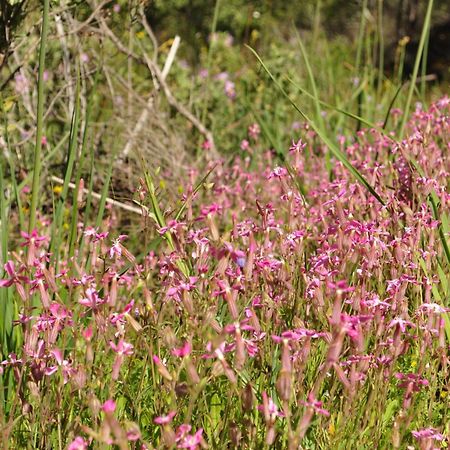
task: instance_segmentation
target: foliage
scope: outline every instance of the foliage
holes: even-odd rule
[[[449,100],[426,66],[430,14],[425,22],[412,79],[405,82],[406,40],[396,46],[394,68],[389,76],[384,70],[385,24],[379,4],[343,2],[341,14],[355,8],[353,26],[360,37],[356,42],[344,34],[330,38],[323,26],[335,1],[305,2],[300,12],[296,3],[176,1],[150,3],[145,11],[138,3],[60,2],[50,2],[47,39],[37,11],[27,15],[3,70],[7,77],[1,92],[0,219],[0,423],[2,448],[78,449],[97,448],[310,448],[445,448],[449,443],[450,256],[449,245]],[[170,65],[178,40],[173,37],[183,31],[180,49]],[[197,56],[190,59],[189,48],[196,39]],[[180,21],[180,14],[191,14],[196,22]]]

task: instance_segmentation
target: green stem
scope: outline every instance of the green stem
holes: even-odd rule
[[[364,0],[363,2],[361,14],[360,24],[358,36],[358,44],[355,65],[355,76],[358,76],[361,63],[363,44],[364,46],[364,35],[366,27],[366,17],[367,1],[369,0]]]
[[[378,72],[377,96],[377,100],[380,101],[383,86],[384,76],[384,41],[383,18],[383,0],[378,0],[378,37],[379,41]]]
[[[412,100],[413,94],[415,87],[420,64],[424,49],[425,43],[430,25],[432,8],[433,8],[433,0],[429,0],[424,23],[422,30],[419,46],[417,52],[412,76],[408,93],[406,104],[404,109],[403,114],[401,125],[399,133],[399,140],[403,139],[404,132],[408,118]]]
[[[35,228],[36,218],[36,214],[38,203],[40,182],[41,162],[42,141],[44,114],[44,75],[45,63],[46,43],[48,31],[49,15],[49,0],[44,0],[43,19],[42,23],[41,38],[39,56],[38,89],[37,121],[36,138],[36,142],[34,154],[34,167],[32,187],[32,193],[30,209],[29,226],[29,233]]]

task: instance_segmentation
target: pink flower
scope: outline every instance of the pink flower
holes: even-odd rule
[[[176,414],[176,411],[170,411],[168,415],[164,416],[159,416],[154,419],[154,423],[160,425],[166,425],[172,422],[173,419]]]
[[[44,242],[45,242],[49,239],[45,236],[40,236],[39,237],[38,232],[35,228],[30,234],[27,233],[22,231],[21,236],[26,240],[20,245],[23,247],[28,247],[33,245],[36,248],[40,248]]]
[[[123,362],[125,356],[129,356],[133,354],[133,345],[125,342],[123,339],[120,339],[117,345],[114,342],[110,341],[109,345],[113,350],[117,354],[114,361],[112,369],[112,379],[117,380],[119,376],[121,366]]]
[[[171,351],[172,355],[182,358],[189,355],[190,354],[192,349],[191,345],[189,341],[186,341],[184,345],[180,348],[175,348]]]
[[[102,410],[106,413],[112,413],[114,412],[116,408],[116,404],[114,400],[110,399],[106,400],[101,407]]]
[[[14,81],[15,79],[15,91],[19,94],[24,94],[28,92],[29,88],[29,84],[28,79],[20,72],[15,75]]]
[[[201,443],[202,439],[203,429],[200,428],[196,433],[192,435],[188,434],[191,429],[191,426],[187,424],[184,424],[179,426],[176,433],[177,448],[192,450],[196,450]]]
[[[120,339],[117,345],[113,342],[111,340],[109,344],[113,351],[120,355],[125,355],[129,356],[133,354],[133,345],[126,342],[122,339]]]
[[[200,69],[198,74],[199,78],[206,79],[208,77],[209,73],[207,69],[205,68],[201,68],[203,69]]]
[[[275,168],[274,168],[267,178],[267,179],[278,178],[280,179],[286,176],[287,176],[288,173],[286,169],[282,167],[277,167]]]
[[[310,396],[309,395],[308,401],[303,401],[302,403],[306,406],[312,408],[316,413],[321,414],[328,417],[330,415],[329,411],[321,407],[323,403],[321,401],[317,401],[314,397]]]
[[[113,244],[110,249],[109,254],[110,258],[112,258],[116,255],[119,259],[122,255],[122,247],[121,242],[127,238],[127,235],[119,235],[118,238],[113,241]]]
[[[88,448],[88,444],[82,437],[78,436],[68,445],[67,450],[87,450]]]
[[[13,261],[9,260],[4,266],[4,271],[9,275],[10,279],[0,279],[0,287],[9,287],[15,284],[17,290],[21,298],[24,300],[26,299],[26,295],[24,287],[24,284],[30,283],[30,280],[26,277],[20,275],[16,272],[15,267]]]
[[[265,421],[267,423],[274,423],[277,417],[284,417],[284,413],[280,411],[277,406],[273,401],[271,397],[268,397],[265,391],[262,393],[262,397],[263,403],[257,407],[259,411],[263,412]]]
[[[424,303],[419,307],[417,311],[418,311],[437,314],[443,314],[449,311],[450,311],[450,309],[448,308],[443,307],[440,305],[436,303]]]
[[[303,142],[302,139],[299,139],[296,144],[293,140],[292,143],[292,144],[289,150],[292,153],[297,153],[295,152],[301,153],[304,149],[306,147],[306,143]]]
[[[415,328],[415,327],[414,323],[411,322],[403,319],[399,317],[396,317],[389,323],[388,328],[392,328],[393,327],[398,326],[401,331],[405,333],[406,329],[407,326]]]
[[[95,309],[105,301],[99,297],[97,291],[93,288],[89,288],[85,290],[86,297],[79,299],[79,303],[84,306],[93,309]]]
[[[208,140],[205,140],[202,145],[202,149],[205,150],[211,150],[212,148],[212,142]]]
[[[92,241],[95,242],[105,239],[108,235],[110,233],[106,232],[98,233],[98,229],[93,227],[86,227],[86,228],[83,234],[87,237],[92,237]]]
[[[252,139],[256,140],[260,134],[261,130],[259,125],[256,123],[252,123],[248,128],[248,134]]]
[[[241,150],[246,151],[250,148],[250,145],[248,140],[244,139],[243,141],[242,139],[240,146]]]
[[[186,224],[185,222],[178,222],[175,220],[170,220],[165,227],[161,227],[158,231],[159,235],[164,235],[167,231],[176,233],[179,230],[183,228]]]
[[[226,81],[225,82],[225,86],[224,88],[225,94],[228,98],[233,99],[236,97],[235,85],[233,81],[228,80]]]
[[[429,381],[417,374],[411,373],[405,374],[407,373],[397,373],[393,376],[403,382],[399,383],[399,387],[404,388],[412,388],[413,392],[418,392],[421,388],[429,385]]]
[[[425,428],[417,431],[412,431],[412,435],[418,440],[427,439],[442,441],[445,437],[435,429],[433,428]]]

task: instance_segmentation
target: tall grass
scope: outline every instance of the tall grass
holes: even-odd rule
[[[142,50],[148,42],[124,49],[104,39],[102,51],[106,61],[111,49],[135,61],[113,74],[108,66],[82,71],[75,61],[76,93],[69,130],[63,125],[56,134],[58,141],[42,158],[43,80],[49,9],[48,0],[44,4],[39,68],[37,130],[29,231],[37,230],[32,240],[10,231],[20,222],[22,191],[32,175],[23,174],[19,183],[8,130],[9,117],[19,121],[12,111],[4,120],[9,160],[0,159],[0,200],[1,265],[0,296],[0,423],[3,447],[82,450],[89,448],[149,449],[166,448],[318,449],[429,448],[447,444],[450,431],[448,396],[450,317],[448,186],[448,100],[432,102],[429,110],[410,113],[422,57],[422,74],[433,4],[430,0],[414,69],[406,95],[401,84],[384,76],[383,2],[378,0],[376,32],[366,25],[368,1],[362,3],[359,46],[344,56],[356,63],[346,68],[329,66],[343,57],[332,43],[322,43],[319,30],[321,2],[317,2],[313,36],[296,34],[295,46],[277,48],[267,59],[248,46],[258,65],[242,63],[240,74],[225,74],[236,82],[236,96],[224,94],[222,67],[215,68],[215,49],[212,42],[206,59],[209,76],[203,82],[193,69],[185,66],[169,81],[181,98],[192,78],[192,106],[232,126],[216,131],[229,138],[230,152],[218,161],[196,160],[176,173],[144,156],[145,138],[140,145],[136,193],[121,193],[143,209],[137,220],[105,207],[116,169],[125,169],[115,160],[121,145],[119,132],[112,128],[106,160],[91,138],[108,104],[107,95],[119,96],[121,83],[143,89],[127,95],[138,100],[149,80],[143,78],[141,56],[126,52]],[[63,187],[50,194],[39,189],[41,169],[60,170],[50,163],[62,155],[65,161]],[[404,103],[409,124],[393,108]],[[216,1],[212,29],[214,33],[221,9]],[[299,48],[302,62],[285,68],[284,57],[298,62]],[[318,62],[316,46],[322,46],[327,57]],[[81,195],[85,178],[88,182],[85,205]],[[175,110],[167,109],[167,120],[177,120]],[[238,62],[241,48],[228,48]],[[143,37],[128,29],[130,42]]]
[[[332,142],[321,128],[311,119],[304,112],[287,93],[267,67],[257,53],[250,47],[248,47],[249,49],[255,56],[263,68],[267,73],[275,85],[297,111],[311,126],[320,138],[327,146],[327,147],[332,153],[361,184],[382,204],[384,204],[384,202],[380,196],[361,173],[353,166],[342,151],[338,148],[336,144]],[[318,98],[314,96],[316,103],[318,103]]]
[[[418,48],[416,54],[415,61],[407,95],[406,100],[399,132],[399,139],[401,140],[403,137],[411,106],[414,91],[416,87],[416,83],[419,71],[421,61],[424,55],[424,51],[425,45],[427,41],[427,37],[429,33],[431,19],[431,15],[433,8],[433,0],[429,0],[428,3],[423,26]],[[426,64],[425,59],[423,64]]]
[[[44,0],[42,18],[42,26],[40,40],[38,79],[38,93],[36,133],[36,140],[34,152],[33,177],[29,221],[29,234],[35,229],[36,223],[36,214],[38,209],[38,205],[40,193],[40,180],[42,164],[41,156],[42,150],[42,140],[44,124],[44,104],[45,100],[44,85],[44,78],[47,38],[49,23],[49,6],[50,0]]]

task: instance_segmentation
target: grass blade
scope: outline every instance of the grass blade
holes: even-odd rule
[[[332,153],[360,183],[383,205],[385,204],[381,197],[359,171],[350,163],[345,155],[323,132],[304,112],[291,98],[288,94],[275,78],[259,56],[256,51],[249,46],[247,47],[255,56],[263,68],[280,91],[287,99],[291,104],[310,125],[321,139],[328,147]]]
[[[38,89],[37,121],[36,134],[36,141],[34,153],[34,165],[31,200],[29,220],[29,232],[30,234],[35,227],[40,187],[40,176],[42,161],[41,162],[42,142],[43,131],[44,111],[44,80],[45,58],[49,19],[49,4],[50,0],[44,0],[43,16],[40,45],[39,58]]]
[[[307,71],[309,82],[311,86],[312,92],[312,99],[314,100],[314,104],[316,113],[316,119],[319,127],[325,132],[325,126],[321,112],[320,103],[321,105],[318,95],[317,88],[312,70],[306,50],[302,40],[298,32],[297,28],[294,27],[295,34],[304,60]]]
[[[52,237],[50,245],[50,252],[52,255],[55,271],[57,273],[60,254],[59,249],[63,235],[63,214],[69,189],[69,184],[71,179],[77,151],[78,137],[80,114],[80,101],[79,97],[80,83],[79,71],[77,77],[76,100],[72,119],[68,151],[66,168],[63,187],[60,196],[56,209],[52,229]]]
[[[410,86],[408,91],[407,98],[403,113],[402,120],[399,132],[399,140],[403,139],[404,132],[409,115],[413,94],[415,87],[419,69],[428,32],[430,26],[431,18],[431,14],[433,7],[433,0],[429,0],[425,17],[424,25],[423,26],[415,61],[412,76],[410,82]]]

